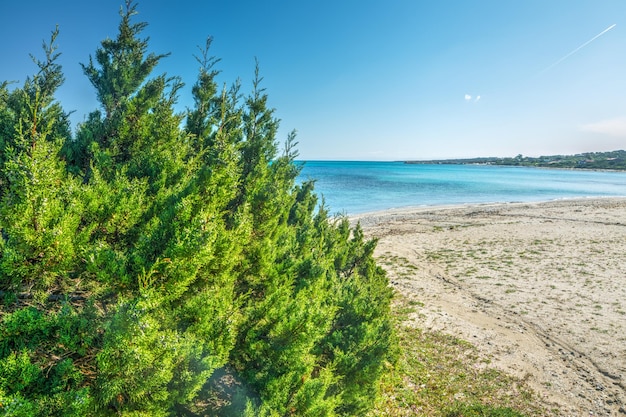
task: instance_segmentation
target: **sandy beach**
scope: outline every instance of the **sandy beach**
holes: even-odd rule
[[[585,199],[536,203],[486,204],[480,205],[392,210],[356,216],[351,219],[360,222],[367,236],[379,238],[376,255],[389,274],[390,281],[396,290],[423,305],[413,317],[417,326],[458,336],[474,344],[491,360],[489,364],[525,380],[559,416],[626,416],[626,198],[602,199]]]

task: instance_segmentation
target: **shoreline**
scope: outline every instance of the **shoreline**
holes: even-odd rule
[[[490,359],[492,366],[526,380],[547,404],[560,410],[560,415],[589,415],[626,416],[626,197],[621,197],[563,199],[537,202],[487,203],[460,205],[416,207],[386,210],[350,216],[351,223],[359,221],[367,237],[379,239],[375,255],[388,271],[390,281],[395,290],[425,306],[414,316],[415,325],[428,330],[445,332],[469,341]],[[408,267],[403,269],[393,265],[390,259]]]
[[[408,215],[425,211],[471,208],[474,207],[479,208],[487,206],[499,206],[508,207],[518,205],[539,205],[563,202],[565,203],[570,202],[574,203],[577,202],[613,200],[624,200],[626,203],[626,196],[584,196],[582,197],[569,197],[543,200],[527,201],[509,201],[477,202],[450,204],[443,204],[421,205],[401,207],[395,207],[352,214],[347,214],[347,218],[353,223],[363,218],[379,217],[386,216],[401,215],[405,214]]]

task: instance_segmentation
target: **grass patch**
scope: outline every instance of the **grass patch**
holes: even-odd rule
[[[474,405],[455,405],[450,411],[445,414],[445,417],[523,417],[523,414],[520,413],[509,408],[494,408],[482,405],[483,404],[478,404]]]
[[[396,294],[394,301],[394,312],[398,345],[397,358],[394,364],[389,364],[381,383],[381,394],[374,409],[367,415],[398,417],[403,416],[468,417],[477,416],[510,417],[551,415],[549,411],[542,406],[540,401],[523,381],[488,367],[489,359],[484,357],[472,344],[462,340],[442,333],[426,331],[416,328],[410,318],[415,307],[400,294]]]

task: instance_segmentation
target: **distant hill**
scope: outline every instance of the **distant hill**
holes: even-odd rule
[[[474,164],[513,166],[545,167],[558,168],[587,169],[626,170],[626,151],[621,150],[606,152],[598,152],[584,153],[572,155],[557,155],[534,157],[527,157],[520,154],[515,157],[507,157],[503,158],[495,157],[484,157],[465,159],[451,159],[420,161],[404,161],[408,164],[461,164],[459,165]]]

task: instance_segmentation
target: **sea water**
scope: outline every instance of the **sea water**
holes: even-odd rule
[[[315,192],[325,200],[325,204],[331,214],[354,214],[403,207],[502,202],[528,202],[589,197],[626,196],[626,172],[549,169],[479,165],[408,164],[401,162],[371,162],[305,161],[298,181],[315,180]]]

